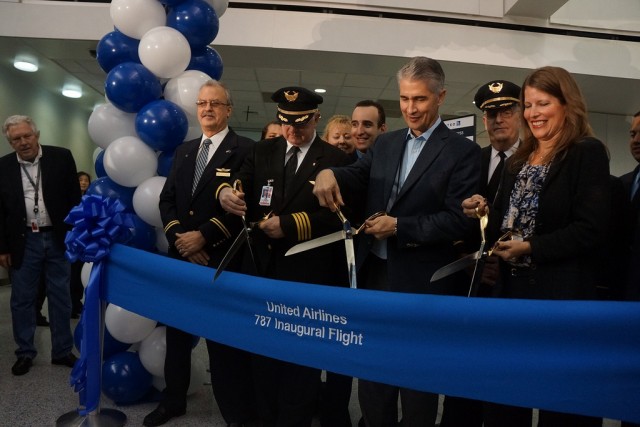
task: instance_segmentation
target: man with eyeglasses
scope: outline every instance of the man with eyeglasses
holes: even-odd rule
[[[340,230],[342,226],[337,215],[320,206],[312,191],[316,174],[325,167],[347,165],[350,161],[346,153],[324,141],[318,136],[316,130],[320,115],[318,105],[324,101],[322,97],[304,88],[292,86],[278,89],[271,98],[277,105],[276,119],[282,124],[282,136],[257,143],[239,172],[233,176],[241,180],[245,192],[235,191],[227,186],[219,191],[219,200],[224,209],[234,215],[246,215],[246,220],[258,224],[253,228],[252,248],[259,276],[283,280],[327,285],[348,286],[348,280],[344,246],[339,242],[285,257],[286,251],[299,242],[312,239]],[[254,355],[254,366],[258,403],[263,427],[290,426],[311,426],[317,403],[320,370],[262,356]],[[255,273],[256,266],[249,264],[244,272]]]
[[[482,149],[481,156],[481,173],[478,192],[492,202],[499,187],[500,178],[507,159],[513,154],[519,145],[520,141],[521,114],[519,96],[521,88],[514,83],[504,80],[494,80],[480,86],[474,98],[475,106],[483,111],[483,122],[489,138],[490,145]],[[446,396],[444,401],[441,427],[481,427],[483,423],[483,402],[476,400],[450,396]],[[486,259],[477,295],[487,297],[492,296],[498,277],[498,260],[496,256],[491,256]]]
[[[237,171],[255,142],[237,134],[227,125],[233,106],[231,94],[224,84],[210,79],[200,88],[197,101],[197,118],[203,131],[201,137],[183,143],[176,149],[171,170],[160,195],[159,207],[171,257],[196,264],[215,267],[219,264],[241,227],[240,219],[226,214],[215,201],[217,189],[220,185],[229,181],[231,174]],[[231,426],[241,426],[255,421],[255,413],[249,353],[207,340],[213,393],[225,421]],[[189,387],[193,335],[167,325],[166,330],[165,388],[163,399],[155,410],[146,416],[143,422],[145,426],[158,426],[186,412],[186,398]],[[232,270],[238,266],[230,265]]]
[[[14,376],[23,375],[29,372],[38,353],[34,343],[36,324],[36,313],[35,306],[40,279],[44,276],[47,291],[51,337],[51,364],[72,367],[77,359],[72,353],[73,341],[70,325],[71,311],[70,284],[70,263],[66,260],[64,240],[69,227],[64,223],[64,219],[72,208],[80,202],[80,192],[75,162],[70,151],[65,148],[41,145],[39,141],[40,133],[34,121],[28,116],[14,115],[5,120],[2,130],[14,151],[0,159],[0,266],[9,270],[12,287],[10,304],[11,308],[14,339],[18,347],[15,353],[18,359],[11,369]]]

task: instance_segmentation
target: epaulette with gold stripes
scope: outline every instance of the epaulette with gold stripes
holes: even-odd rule
[[[181,223],[179,222],[181,221],[175,220],[171,221],[164,227],[164,233],[166,234],[170,228]]]
[[[297,213],[293,213],[291,214],[295,222],[297,231],[298,241],[305,241],[311,239],[312,234],[311,231],[311,225],[309,217],[306,212],[299,212]]]

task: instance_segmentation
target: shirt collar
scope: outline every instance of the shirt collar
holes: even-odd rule
[[[300,149],[301,154],[306,154],[312,144],[316,138],[317,134],[318,133],[314,131],[313,137],[311,138],[309,142],[305,143],[297,147]],[[288,153],[291,148],[294,146],[287,141],[287,146],[286,153]]]
[[[408,141],[414,139],[416,139],[422,137],[427,142],[433,132],[437,126],[439,126],[442,121],[440,117],[438,117],[438,118],[433,125],[419,136],[418,137],[413,134],[410,128],[408,131],[406,139]]]

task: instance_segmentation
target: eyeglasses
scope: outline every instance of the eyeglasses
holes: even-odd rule
[[[497,110],[487,110],[486,113],[486,117],[491,120],[495,120],[500,114],[504,119],[508,119],[514,116],[516,112],[516,109],[512,107],[508,108],[505,108]]]
[[[230,104],[215,100],[208,101],[204,100],[199,100],[195,102],[198,107],[206,107],[207,105],[211,107],[212,108],[216,108],[224,106],[229,106]]]
[[[23,140],[27,140],[27,141],[34,137],[35,134],[31,133],[29,133],[27,134],[11,138],[10,140],[11,144],[16,144],[22,141]]]

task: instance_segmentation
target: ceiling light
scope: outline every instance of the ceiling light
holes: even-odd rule
[[[78,98],[82,97],[82,90],[80,86],[79,85],[71,84],[65,84],[62,90],[62,95],[69,98]]]
[[[313,90],[315,91],[313,92],[320,93],[326,93],[326,89],[318,88],[317,88]]]
[[[33,57],[26,55],[17,55],[14,60],[14,67],[19,70],[27,72],[34,72],[38,70],[38,61]]]

